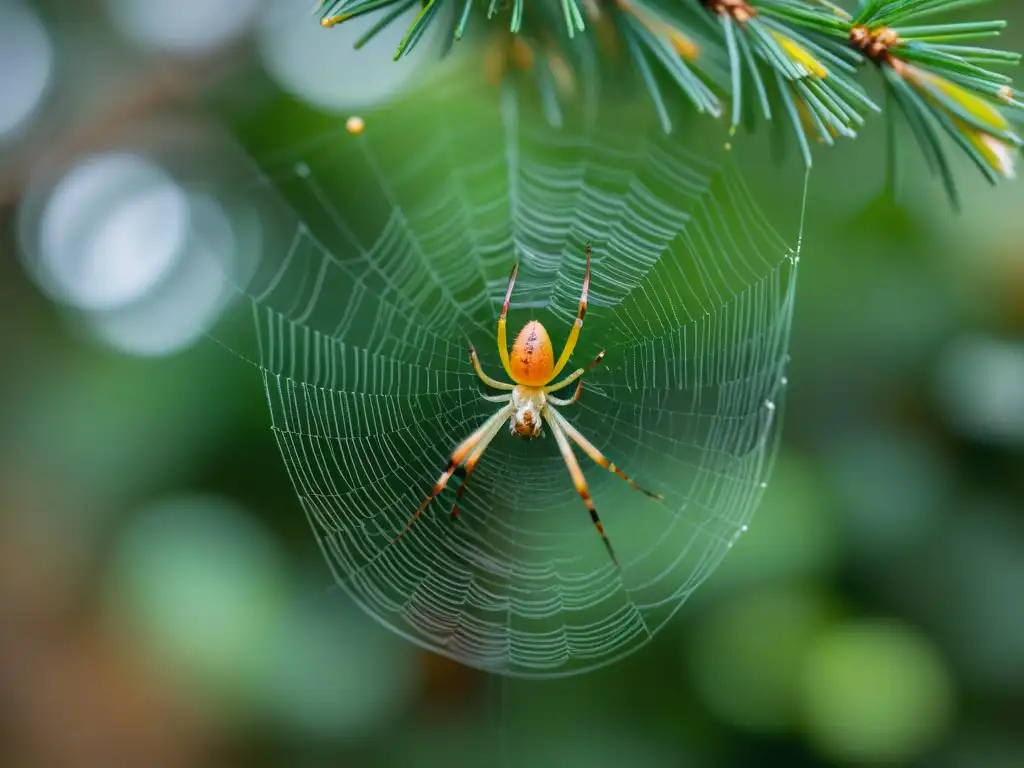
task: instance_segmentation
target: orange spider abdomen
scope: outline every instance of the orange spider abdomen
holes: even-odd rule
[[[538,321],[529,321],[515,339],[510,357],[511,373],[516,382],[528,386],[542,386],[550,381],[554,363],[552,343],[544,326]]]

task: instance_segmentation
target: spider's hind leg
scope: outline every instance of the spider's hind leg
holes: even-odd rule
[[[663,496],[648,490],[637,483],[610,460],[585,437],[563,416],[554,409],[549,408],[549,418],[554,420],[559,428],[572,440],[599,466],[612,472],[629,484],[633,488],[656,500],[663,500]]]
[[[478,450],[481,455],[488,444],[498,432],[503,422],[512,415],[512,405],[508,404],[490,417],[487,421],[455,448],[446,467],[428,495],[416,510],[401,531],[396,535],[391,544],[395,543],[405,535],[433,499],[437,497],[444,489],[451,478],[462,464]]]
[[[466,463],[456,468],[454,476],[460,479],[460,484],[456,494],[456,500],[452,507],[451,514],[451,518],[454,520],[458,518],[458,507],[457,509],[458,500],[463,495],[465,486],[470,474],[466,467]]]
[[[462,476],[462,481],[456,493],[456,498],[451,509],[451,515],[452,519],[458,518],[459,514],[458,504],[464,493],[468,482],[477,464],[482,456],[490,441],[489,439],[480,443],[473,451],[466,461],[464,465],[460,468]]]
[[[616,568],[620,567],[619,562],[592,500],[585,478],[567,437],[560,426],[559,422],[550,418],[552,411],[549,407],[546,411],[549,418],[549,427],[557,443],[562,456],[578,494],[589,512],[593,523],[602,539],[607,552]]]

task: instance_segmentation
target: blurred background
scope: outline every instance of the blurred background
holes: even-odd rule
[[[344,117],[393,96],[423,59],[390,64],[400,26],[358,55],[348,45],[370,24],[327,32],[291,0],[89,0],[75,4],[0,0],[0,694],[0,766],[515,766],[890,765],[1016,767],[1024,765],[1024,221],[1024,192],[1017,183],[991,190],[964,164],[960,177],[965,210],[955,216],[914,155],[907,155],[908,191],[899,207],[882,198],[885,123],[875,120],[858,140],[818,154],[808,211],[781,454],[755,525],[668,627],[645,650],[607,669],[560,682],[538,683],[490,678],[407,644],[372,622],[339,592],[298,504],[268,424],[265,394],[254,370],[208,339],[229,294],[213,253],[257,253],[261,238],[254,213],[184,189],[159,162],[214,176],[235,152],[221,115],[256,99],[245,73],[260,68],[283,92]],[[1002,47],[1024,48],[1024,7],[999,1],[972,12],[1011,20]],[[767,157],[750,182],[770,186],[776,170]],[[289,123],[265,127],[288,146]],[[358,65],[365,77],[333,77]]]

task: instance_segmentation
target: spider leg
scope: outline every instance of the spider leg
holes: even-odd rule
[[[477,446],[481,445],[485,446],[499,431],[505,420],[511,416],[513,407],[509,404],[502,408],[490,417],[474,432],[455,448],[444,471],[439,478],[426,498],[419,506],[400,533],[395,537],[391,543],[395,543],[405,535],[433,499],[442,492],[460,464],[464,462]]]
[[[465,473],[461,483],[456,493],[456,498],[451,510],[451,517],[454,519],[459,516],[458,504],[464,493],[467,484],[477,464],[481,458],[490,441],[493,437],[485,441],[481,441],[479,445],[474,449],[464,464]]]
[[[507,313],[509,306],[512,293],[518,270],[518,262],[513,267],[509,280],[502,308],[497,327],[497,342],[500,359],[507,375],[512,381],[516,381],[511,370],[506,332],[506,327]]]
[[[586,266],[577,316],[565,345],[551,374],[552,379],[558,375],[568,362],[578,341],[587,307],[587,300],[590,281],[591,263],[591,248],[589,240],[586,245]]]
[[[566,418],[553,408],[547,408],[549,422],[553,421],[562,430],[598,465],[614,473],[635,489],[640,491],[649,497],[660,500],[664,499],[662,495],[654,493],[640,486],[613,463],[572,425]]]
[[[616,568],[619,568],[619,563],[591,498],[583,473],[566,436],[560,427],[558,421],[550,418],[553,409],[545,408],[544,412],[548,419],[548,425],[551,432],[554,436],[577,492],[590,513],[591,518],[604,543],[606,549]]]
[[[561,407],[571,405],[578,401],[581,395],[583,382],[580,378],[572,396],[568,398],[560,398],[553,395],[547,395],[547,403]]]
[[[514,390],[514,385],[497,380],[491,377],[484,372],[480,363],[477,352],[471,342],[469,348],[472,364],[476,373],[483,383],[491,388],[506,391]]]
[[[563,388],[574,381],[580,378],[583,374],[592,369],[602,360],[605,354],[603,349],[586,369],[580,368],[562,380],[552,385],[544,387],[543,391],[547,394]],[[582,386],[582,381],[578,384],[576,393],[568,400],[562,400],[558,398],[550,397],[548,399],[557,405],[566,405],[576,401],[578,399],[580,390]]]

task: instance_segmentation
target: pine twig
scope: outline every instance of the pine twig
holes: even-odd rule
[[[1015,178],[1015,158],[1023,142],[1012,126],[1011,115],[1020,116],[1024,107],[1008,76],[989,70],[986,66],[1017,65],[1020,55],[964,44],[969,41],[996,35],[1006,25],[1002,22],[973,22],[948,24],[910,25],[913,21],[953,6],[949,0],[925,0],[912,3],[891,1],[868,3],[851,23],[848,41],[879,69],[887,89],[903,115],[932,170],[940,175],[951,201],[957,202],[956,186],[940,136],[944,132],[969,157],[993,185],[1001,178]]]

